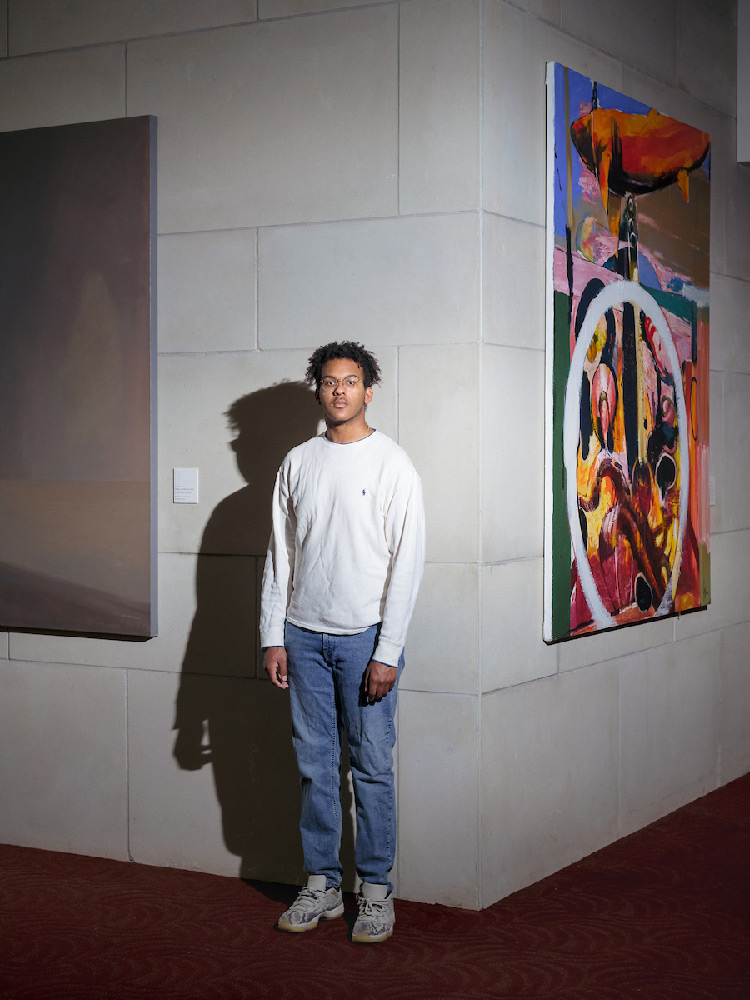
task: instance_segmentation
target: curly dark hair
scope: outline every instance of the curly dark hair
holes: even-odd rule
[[[363,345],[353,342],[332,342],[317,348],[309,358],[305,379],[308,385],[320,386],[323,366],[329,361],[336,359],[345,359],[353,361],[362,368],[364,386],[369,387],[380,382],[380,368],[376,358]]]

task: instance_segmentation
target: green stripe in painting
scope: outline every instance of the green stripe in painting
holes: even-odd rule
[[[563,425],[566,382],[570,363],[568,312],[568,296],[557,290],[554,294],[554,325],[552,433],[552,639],[566,638],[570,631],[571,563],[571,540],[567,516],[565,492],[565,475],[563,457]]]
[[[692,322],[693,318],[694,306],[693,302],[682,295],[649,286],[643,283],[649,292],[655,299],[661,308],[688,322]]]

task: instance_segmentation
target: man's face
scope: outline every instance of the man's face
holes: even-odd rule
[[[321,383],[316,393],[317,398],[323,411],[325,421],[330,426],[336,426],[352,421],[364,420],[365,406],[372,400],[372,387],[364,387],[362,368],[353,359],[333,359],[323,366]],[[325,380],[337,380],[335,387],[327,384]]]

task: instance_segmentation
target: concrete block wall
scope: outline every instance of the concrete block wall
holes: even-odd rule
[[[0,0],[0,130],[145,114],[158,117],[159,637],[145,643],[0,632],[0,841],[266,879],[294,881],[301,876],[296,821],[298,800],[286,702],[261,676],[257,646],[257,604],[273,472],[287,448],[317,431],[317,408],[300,381],[311,349],[328,339],[359,338],[377,351],[385,375],[370,412],[371,422],[408,449],[424,481],[428,519],[428,564],[410,635],[399,706],[400,839],[396,878],[400,896],[477,908],[527,884],[750,768],[749,592],[750,460],[742,436],[750,413],[749,258],[750,175],[736,165],[733,50],[737,15],[732,2],[634,2],[629,7],[587,0],[385,0],[158,0],[153,4]],[[712,472],[718,481],[712,543],[714,605],[704,613],[548,648],[541,640],[543,539],[545,62],[556,59],[711,131],[714,140],[712,226]],[[200,468],[200,504],[173,506],[170,485],[175,465]]]

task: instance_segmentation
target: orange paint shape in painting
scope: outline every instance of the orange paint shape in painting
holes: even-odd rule
[[[586,165],[598,178],[605,209],[608,205],[609,192],[622,197],[628,192],[636,194],[656,190],[676,182],[687,201],[689,193],[688,174],[704,161],[710,146],[710,138],[707,133],[663,115],[653,109],[646,116],[597,107],[571,124],[571,136],[578,152]]]

